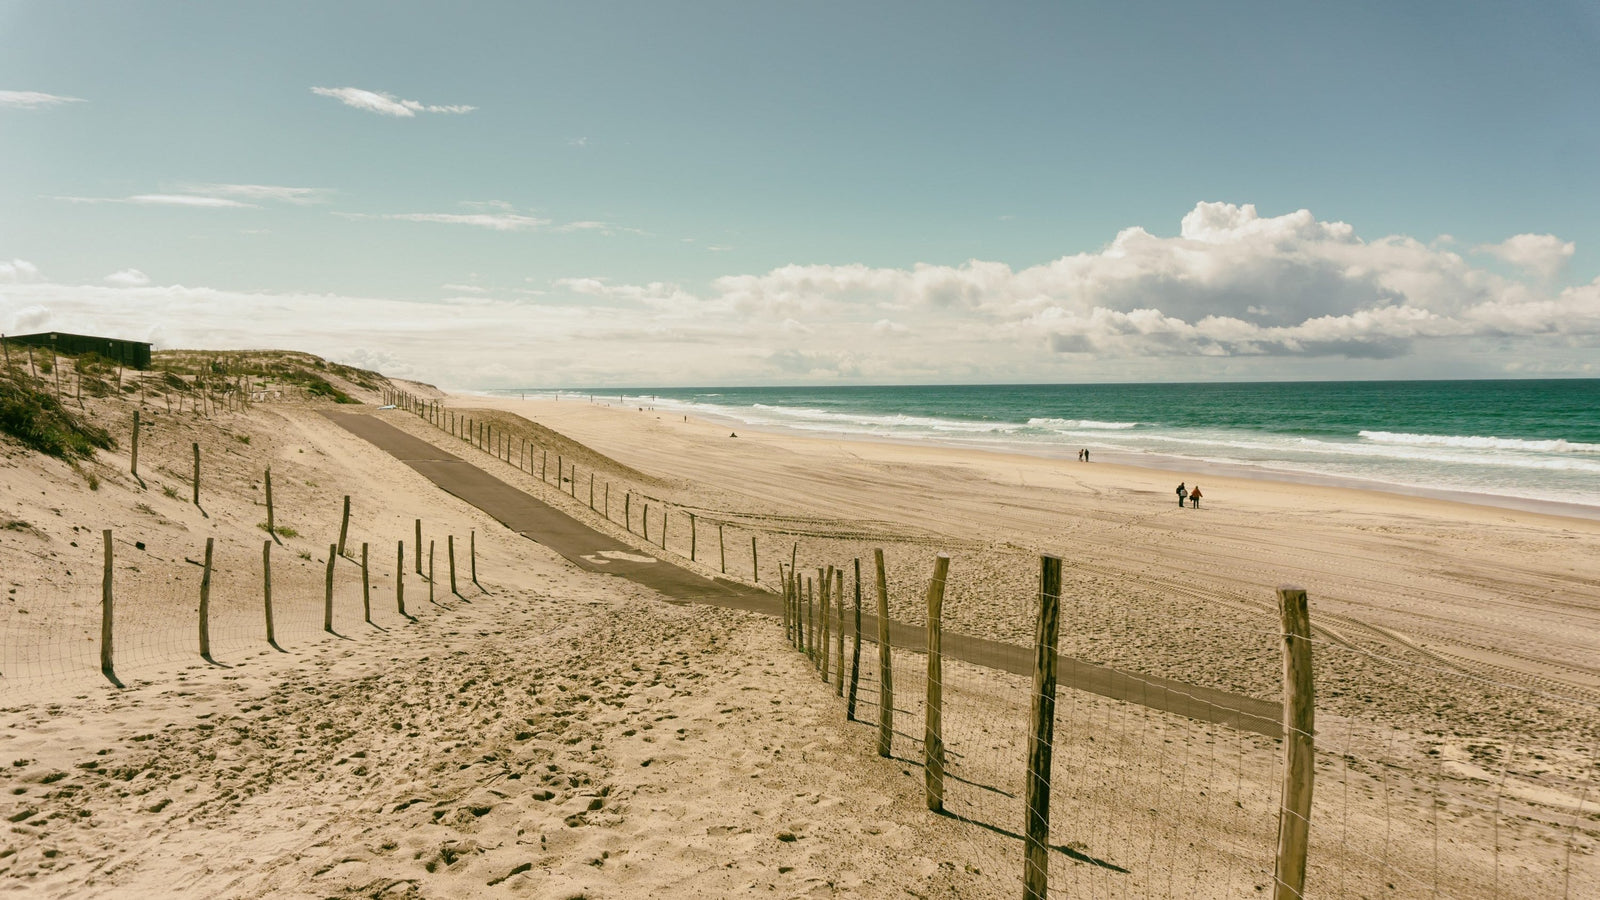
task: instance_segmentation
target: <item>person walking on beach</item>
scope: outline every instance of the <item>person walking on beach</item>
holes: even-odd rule
[[[1083,452],[1083,461],[1088,462],[1090,457],[1089,456],[1089,450],[1085,447],[1082,452]]]
[[[1181,481],[1176,490],[1177,499],[1179,507],[1182,508],[1188,495],[1187,489],[1184,483]]]
[[[1189,495],[1191,503],[1191,508],[1198,509],[1199,504],[1202,494],[1198,484],[1190,491]]]

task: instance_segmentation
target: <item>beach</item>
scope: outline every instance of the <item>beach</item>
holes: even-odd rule
[[[874,650],[866,648],[859,723],[770,617],[676,602],[617,578],[585,572],[439,489],[397,459],[330,423],[313,404],[286,402],[198,418],[147,413],[145,487],[126,476],[126,448],[105,454],[96,491],[64,465],[12,455],[4,472],[8,519],[29,524],[0,540],[11,597],[4,629],[56,650],[6,662],[8,728],[0,738],[11,830],[0,886],[26,895],[525,896],[1013,896],[1021,863],[1016,834],[1028,681],[947,661],[945,742],[952,750],[949,816],[922,808],[920,646],[897,648],[895,752],[886,760],[873,751]],[[1576,897],[1596,884],[1592,814],[1599,692],[1600,522],[1413,497],[1207,473],[1200,509],[1176,507],[1176,473],[1107,463],[740,429],[678,413],[577,402],[457,395],[400,385],[507,439],[492,455],[404,410],[364,410],[657,559],[772,588],[792,558],[813,581],[862,559],[870,604],[872,551],[884,551],[891,618],[921,624],[935,553],[951,555],[942,627],[1032,650],[1040,554],[1064,560],[1062,654],[1091,663],[1266,700],[1281,696],[1277,586],[1304,587],[1318,634],[1319,796],[1330,804],[1313,822],[1312,883],[1331,896],[1394,883],[1390,896],[1428,896],[1430,876],[1453,896],[1543,896],[1564,877]],[[1277,778],[1275,741],[1067,690],[1059,711],[1054,884],[1081,892],[1234,897],[1270,883]],[[138,620],[114,689],[93,666],[101,527],[116,529],[120,597]],[[373,546],[372,624],[362,621],[354,560],[340,558],[335,636],[320,631],[323,567],[346,493],[354,498],[352,539]],[[281,653],[259,637],[260,470],[271,462],[280,519],[301,532],[274,550]],[[205,536],[219,543],[213,666],[194,654],[192,598]],[[191,439],[211,458],[201,509],[159,487],[183,487]],[[415,519],[438,554],[434,591],[412,568]],[[396,542],[405,541],[407,618],[394,607]],[[459,595],[445,581],[444,537],[461,553]],[[463,541],[471,540],[481,587],[468,581]]]

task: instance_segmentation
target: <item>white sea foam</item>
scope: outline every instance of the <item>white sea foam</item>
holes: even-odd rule
[[[1035,417],[1028,420],[1027,425],[1033,427],[1044,427],[1056,429],[1085,430],[1124,430],[1136,428],[1139,423],[1135,422],[1107,422],[1091,420],[1072,420],[1056,418],[1043,418]]]
[[[1460,448],[1478,450],[1501,450],[1552,453],[1600,454],[1600,444],[1573,442],[1562,440],[1530,440],[1494,437],[1415,434],[1364,430],[1359,432],[1359,437],[1375,443],[1399,445]]]

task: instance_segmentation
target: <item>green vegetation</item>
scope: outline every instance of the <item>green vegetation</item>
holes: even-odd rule
[[[87,422],[64,406],[49,392],[38,389],[30,379],[7,372],[0,380],[0,431],[11,436],[33,450],[62,459],[86,459],[92,457],[96,449],[112,449],[117,444],[108,431]]]
[[[304,382],[307,392],[314,396],[326,397],[339,404],[358,404],[361,403],[344,392],[334,387],[323,378],[308,375]]]
[[[169,485],[167,486],[163,486],[162,491],[163,495],[171,499],[178,500],[178,495],[176,489]]]
[[[262,530],[266,531],[270,534],[275,532],[279,536],[286,538],[294,538],[299,536],[298,531],[292,527],[286,526],[277,526],[273,528],[269,528],[267,522],[258,522],[257,527]]]

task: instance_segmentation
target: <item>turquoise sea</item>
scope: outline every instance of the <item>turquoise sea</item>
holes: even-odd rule
[[[1486,502],[1514,505],[1575,504],[1577,514],[1600,516],[1600,380],[1552,380],[849,387],[688,388],[553,392],[564,398],[579,397],[721,419],[751,427],[884,440],[938,443],[1075,459],[1078,449],[1089,448],[1092,461],[1120,462],[1194,472],[1230,472],[1332,483],[1352,483],[1404,492],[1477,494]]]

